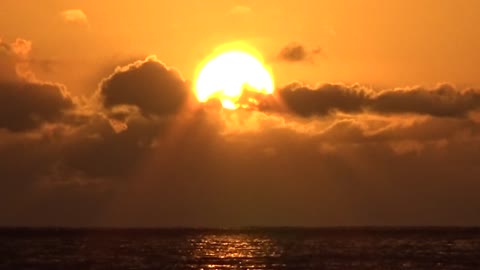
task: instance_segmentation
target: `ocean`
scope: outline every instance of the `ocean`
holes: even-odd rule
[[[77,229],[55,228],[44,229],[22,228],[0,228],[0,269],[60,269],[64,270],[87,269],[297,269],[454,269],[480,269],[480,228],[258,228],[236,229]]]

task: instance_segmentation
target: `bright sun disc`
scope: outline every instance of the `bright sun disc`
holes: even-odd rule
[[[213,98],[219,99],[223,107],[229,109],[235,109],[239,107],[248,107],[248,104],[244,103],[241,99],[246,89],[253,92],[261,94],[271,94],[274,90],[274,85],[272,77],[269,71],[264,65],[261,57],[242,49],[229,49],[217,54],[207,60],[198,73],[195,85],[195,93],[199,102],[205,102]],[[254,103],[257,101],[249,98],[247,103]]]

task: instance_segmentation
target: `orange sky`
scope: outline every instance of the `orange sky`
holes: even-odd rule
[[[129,1],[1,0],[0,11],[0,225],[133,226],[224,226],[453,225],[479,225],[480,155],[480,1],[386,0],[296,1],[252,0]],[[272,95],[254,95],[246,90],[243,97],[255,100],[247,109],[225,110],[214,101],[201,104],[194,99],[192,83],[197,66],[220,45],[240,40],[257,49],[272,69],[277,87]],[[246,76],[242,69],[229,75]]]
[[[107,66],[122,60],[153,54],[166,63],[179,69],[186,78],[191,80],[198,63],[216,47],[226,42],[245,40],[261,52],[273,68],[277,84],[283,85],[294,80],[302,80],[310,83],[325,82],[357,82],[373,85],[392,87],[418,84],[433,85],[439,82],[449,82],[462,86],[467,85],[476,86],[480,85],[477,65],[480,61],[480,2],[474,0],[448,1],[421,0],[393,1],[374,0],[368,1],[353,0],[327,1],[296,0],[278,1],[269,0],[255,1],[210,0],[146,1],[83,1],[47,0],[41,2],[29,1],[3,0],[0,12],[0,33],[3,39],[12,40],[18,37],[33,41],[33,57],[51,64],[49,69],[36,72],[42,78],[63,82],[75,91],[94,92],[88,82],[92,81],[102,64]],[[275,59],[280,49],[291,42],[297,42],[309,49],[321,48],[322,53],[315,55],[313,63],[285,63]],[[78,23],[67,23],[59,14],[66,9],[81,9],[89,21]],[[70,70],[74,65],[75,73]]]

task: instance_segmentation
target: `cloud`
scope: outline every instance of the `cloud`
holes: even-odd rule
[[[311,62],[313,61],[313,57],[317,54],[322,54],[322,50],[319,48],[311,50],[308,50],[304,45],[297,43],[291,43],[286,46],[282,48],[278,55],[278,59],[289,62]]]
[[[9,45],[5,43],[3,43],[0,39],[0,80],[3,81],[11,80],[16,78],[17,76],[15,68],[15,58],[10,55],[11,51]]]
[[[28,60],[29,54],[31,50],[31,42],[27,40],[23,39],[17,39],[11,43],[6,43],[0,39],[0,81],[8,81],[17,80],[19,76],[21,77],[23,76],[28,77],[26,70],[28,70]]]
[[[348,113],[368,111],[381,114],[413,114],[428,115],[440,117],[465,117],[471,112],[480,109],[480,91],[476,89],[459,90],[452,86],[447,84],[440,85],[432,89],[421,87],[404,88],[380,90],[380,91],[359,85],[325,84],[314,88],[296,83],[285,87],[278,90],[278,95],[291,112],[298,115],[306,117],[313,116],[323,116],[335,111],[339,111]],[[277,106],[266,103],[265,110]]]
[[[189,93],[188,85],[177,71],[166,66],[154,57],[149,57],[144,60],[137,61],[127,66],[117,68],[113,74],[103,80],[100,85],[99,93],[106,108],[112,109],[116,107],[127,106],[131,105],[137,107],[143,115],[171,115],[178,111],[185,102]]]
[[[0,80],[0,208],[0,225],[115,226],[209,226],[282,225],[326,226],[332,225],[480,225],[478,213],[480,202],[478,197],[480,168],[475,161],[480,159],[480,131],[476,90],[460,90],[448,85],[441,85],[432,89],[419,87],[379,90],[358,85],[326,84],[316,87],[294,84],[279,89],[274,100],[263,101],[263,111],[249,110],[228,111],[214,106],[185,106],[191,91],[189,84],[174,70],[152,56],[118,68],[100,82],[96,96],[85,99],[81,107],[63,85],[18,77],[14,70],[12,80]],[[1,54],[9,56],[10,70],[21,60],[5,43],[0,43]]]
[[[86,15],[83,10],[79,9],[67,9],[69,10],[65,10],[60,13],[64,21],[69,23],[88,24],[88,19]]]
[[[11,51],[17,56],[21,58],[26,58],[29,54],[31,50],[32,46],[32,42],[24,39],[16,39],[10,46]]]
[[[45,83],[20,82],[16,83],[4,83],[0,82],[0,128],[5,128],[14,131],[22,131],[37,128],[46,123],[55,122],[61,119],[65,111],[74,107],[74,102],[62,85]]]
[[[0,53],[0,57],[5,60],[0,67],[3,72],[0,78],[0,129],[4,128],[13,131],[22,131],[35,129],[47,123],[55,122],[62,119],[65,111],[74,108],[74,102],[64,85],[34,80],[24,74],[29,74],[27,58],[31,48],[31,42],[23,39],[18,39],[10,44],[0,43],[0,47],[4,50]]]

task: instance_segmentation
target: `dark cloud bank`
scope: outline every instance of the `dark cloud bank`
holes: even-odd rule
[[[406,89],[376,90],[360,86],[326,84],[315,88],[294,84],[278,89],[275,97],[262,100],[259,111],[251,110],[227,111],[194,103],[189,85],[178,72],[152,57],[118,68],[102,80],[95,95],[87,99],[75,97],[62,85],[24,77],[17,67],[29,62],[11,49],[13,45],[1,43],[2,70],[0,88],[0,225],[45,225],[186,226],[299,225],[480,225],[480,200],[477,193],[480,188],[480,168],[477,163],[480,158],[480,93],[477,89],[460,90],[446,84],[430,89],[415,87]]]
[[[480,92],[476,89],[460,90],[450,85],[446,84],[440,85],[432,89],[418,87],[377,91],[358,85],[349,86],[338,84],[325,84],[315,88],[297,84],[293,84],[279,90],[278,94],[292,112],[301,116],[322,116],[337,111],[348,113],[370,112],[381,114],[412,114],[429,115],[435,117],[465,117],[468,113],[480,108]],[[265,104],[265,109],[270,109],[271,104]]]

